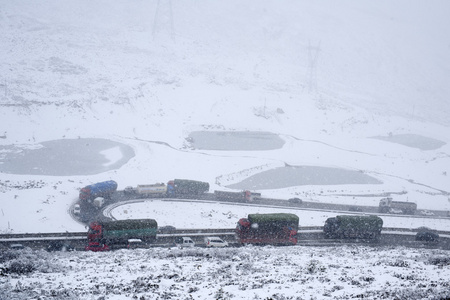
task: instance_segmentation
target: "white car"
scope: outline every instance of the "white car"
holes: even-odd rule
[[[194,247],[195,245],[194,241],[189,237],[177,237],[175,240],[175,242],[176,246],[181,248],[186,247]]]
[[[81,213],[81,209],[79,204],[75,204],[73,208],[73,212],[75,215],[79,215]]]
[[[10,249],[15,250],[20,250],[25,248],[22,244],[18,244],[18,243],[16,244],[12,244],[10,245]]]
[[[421,215],[428,216],[434,216],[434,213],[430,211],[426,210],[422,210],[424,211],[421,211]]]
[[[222,240],[221,238],[217,237],[208,237],[206,238],[205,239],[205,243],[206,247],[227,247],[228,245],[228,243],[227,242]]]
[[[127,248],[128,249],[134,249],[141,248],[145,248],[145,245],[141,239],[128,239]]]

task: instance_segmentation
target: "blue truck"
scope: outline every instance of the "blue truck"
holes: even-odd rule
[[[111,181],[106,181],[93,184],[85,187],[80,190],[79,199],[83,202],[88,202],[92,203],[94,199],[100,197],[108,199],[112,197],[111,196],[117,189],[117,182],[110,180]]]

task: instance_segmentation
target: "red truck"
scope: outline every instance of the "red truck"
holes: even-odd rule
[[[245,244],[276,244],[293,245],[297,244],[297,234],[299,223],[299,218],[296,214],[282,213],[275,213],[271,214],[249,214],[247,218],[243,218],[239,220],[235,231],[238,243]]]

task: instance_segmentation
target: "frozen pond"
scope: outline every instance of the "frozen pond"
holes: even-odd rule
[[[196,149],[209,150],[218,150],[245,151],[272,150],[282,148],[285,142],[278,135],[268,132],[238,131],[197,131],[191,133],[189,136],[192,146]]]
[[[397,135],[381,136],[377,136],[373,137],[373,138],[394,143],[401,144],[408,147],[417,148],[421,150],[434,150],[440,148],[447,143],[431,138],[425,137],[420,135],[412,134],[399,134]]]
[[[249,177],[238,183],[232,184],[227,186],[228,188],[239,189],[257,190],[286,188],[288,187],[306,185],[336,185],[359,184],[382,184],[382,182],[375,178],[358,171],[336,168],[312,166],[290,166],[286,167],[282,167],[262,172],[258,174]]]
[[[110,170],[119,168],[126,163],[135,155],[134,151],[131,147],[114,141],[103,139],[86,138],[84,139],[66,139],[43,142],[35,145],[20,145],[0,146],[0,172],[12,174],[47,175],[57,176],[76,175],[87,175],[96,174]]]

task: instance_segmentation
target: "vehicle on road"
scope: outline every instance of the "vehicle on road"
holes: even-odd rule
[[[214,196],[216,200],[232,201],[243,202],[251,202],[262,197],[260,193],[255,193],[248,190],[241,191],[237,192],[229,191],[216,191],[218,190],[214,191]]]
[[[10,249],[15,250],[20,250],[25,248],[23,244],[17,243],[13,243],[15,244],[11,244],[9,247]]]
[[[226,247],[228,246],[228,242],[225,241],[218,237],[206,237],[205,240],[205,246],[209,248],[214,247]]]
[[[433,216],[436,215],[432,212],[428,210],[422,210],[420,213],[421,215],[426,216]]]
[[[140,239],[128,239],[127,248],[128,249],[146,248],[146,244]]]
[[[110,199],[112,194],[117,190],[117,182],[110,180],[111,181],[106,181],[86,186],[80,190],[79,199],[84,202],[87,202],[92,203],[93,200],[98,197],[102,197],[108,199]]]
[[[209,183],[194,180],[180,179],[175,179],[169,181],[167,185],[163,183],[147,184],[136,185],[138,186],[136,188],[129,186],[124,189],[124,193],[128,195],[133,195],[141,198],[162,197],[169,197],[192,195],[199,195],[209,191]]]
[[[189,237],[177,237],[175,240],[175,245],[180,248],[189,247],[195,247],[195,242]]]
[[[163,226],[158,228],[158,232],[162,234],[168,234],[175,233],[176,231],[176,227],[169,225],[165,226]]]
[[[108,245],[99,243],[97,242],[90,242],[85,248],[86,251],[101,252],[105,251],[109,251],[110,249]]]
[[[104,244],[110,247],[113,245],[127,245],[129,239],[139,239],[146,243],[153,242],[156,240],[156,235],[158,226],[156,221],[152,219],[132,219],[128,220],[119,220],[99,222],[93,222],[89,225],[88,238],[88,244],[96,246]]]
[[[325,238],[339,239],[356,238],[372,240],[378,240],[380,237],[383,224],[383,221],[380,217],[371,215],[369,216],[347,215],[338,215],[338,216],[327,219],[324,226],[323,230]]]
[[[418,241],[428,242],[432,242],[436,243],[439,242],[439,234],[434,230],[430,228],[426,227],[420,227],[416,230],[418,231],[415,237],[415,240]]]
[[[79,204],[75,204],[73,208],[73,214],[76,215],[80,215],[81,212],[81,208]]]
[[[295,197],[296,198],[292,198],[288,199],[288,202],[294,204],[302,204],[303,201],[299,198]]]
[[[355,212],[361,212],[363,211],[361,207],[357,206],[350,206],[348,209],[348,211]]]
[[[249,214],[247,218],[243,218],[238,221],[235,231],[238,243],[245,244],[278,244],[293,245],[297,244],[297,233],[299,225],[299,218],[297,215],[288,213],[275,213],[271,214]]]
[[[46,250],[50,252],[57,251],[64,251],[62,252],[69,251],[73,251],[76,249],[67,241],[60,241],[56,240],[56,241],[51,242],[47,245]]]
[[[405,201],[395,201],[390,197],[385,197],[387,198],[382,198],[379,203],[379,207],[378,211],[381,213],[395,213],[400,212],[404,214],[415,214],[415,213],[417,209],[417,204],[413,202]]]

